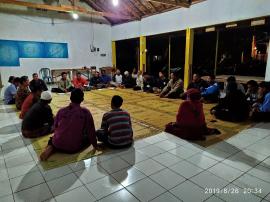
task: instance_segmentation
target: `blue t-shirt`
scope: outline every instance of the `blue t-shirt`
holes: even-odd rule
[[[6,89],[4,93],[4,96],[5,104],[7,104],[13,99],[16,94],[17,90],[15,85],[14,84],[10,84],[12,85],[9,85]]]
[[[106,75],[102,75],[101,78],[102,78],[102,82],[105,84],[109,83],[111,80],[111,78],[110,77]]]
[[[213,95],[214,94],[218,94],[219,92],[219,87],[218,83],[214,83],[214,84],[203,90],[205,91],[202,92],[202,96]]]
[[[262,112],[270,112],[270,92],[266,94],[264,100],[263,104],[259,106],[261,107],[258,109]]]

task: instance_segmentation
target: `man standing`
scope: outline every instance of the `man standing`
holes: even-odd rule
[[[85,147],[89,146],[92,144],[94,148],[97,148],[97,142],[95,134],[95,128],[93,118],[89,110],[85,108],[80,106],[81,103],[84,99],[84,92],[80,89],[74,89],[71,93],[71,98],[70,96],[71,104],[64,108],[60,109],[56,116],[54,126],[54,136],[49,140],[48,145],[44,152],[41,154],[40,159],[43,161],[47,160],[54,152],[58,151],[68,153],[74,153],[79,151]]]
[[[39,86],[39,88],[43,91],[47,91],[48,89],[45,83],[41,78],[40,80],[37,73],[35,73],[31,76],[33,76],[33,78],[31,82],[30,81],[30,85],[29,87],[31,91],[37,86]]]

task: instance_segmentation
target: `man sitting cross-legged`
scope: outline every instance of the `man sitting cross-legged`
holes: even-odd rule
[[[97,149],[97,142],[95,134],[95,128],[93,118],[89,110],[85,108],[80,106],[81,103],[84,99],[84,92],[80,89],[74,89],[71,93],[71,98],[70,96],[71,104],[66,107],[59,110],[55,118],[54,127],[54,135],[50,139],[46,148],[40,156],[40,159],[43,161],[47,160],[55,151],[58,151],[66,153],[75,153],[88,146],[92,145]]]
[[[53,129],[53,125],[54,121],[52,110],[50,106],[49,105],[52,99],[52,95],[49,91],[45,91],[41,93],[41,95],[40,100],[32,106],[30,110],[26,113],[22,122],[22,135],[27,138],[35,138],[46,135],[51,133]]]
[[[122,106],[123,100],[120,96],[117,95],[112,97],[111,106],[112,110],[104,114],[102,120],[101,129],[98,130],[97,133],[98,140],[104,143],[108,146],[112,148],[123,148],[131,146],[133,142],[133,133],[130,116],[128,112],[125,111],[120,108]]]

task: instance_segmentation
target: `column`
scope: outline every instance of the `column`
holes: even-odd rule
[[[140,66],[139,70],[143,71],[144,73],[146,70],[146,55],[147,51],[146,46],[146,37],[144,36],[140,36]]]
[[[193,54],[193,50],[194,34],[194,30],[189,28],[186,31],[186,44],[185,61],[184,78],[184,89],[188,89],[187,88],[190,82],[192,75],[192,70]]]

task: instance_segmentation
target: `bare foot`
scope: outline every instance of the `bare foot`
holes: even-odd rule
[[[40,158],[41,161],[46,161],[54,152],[54,148],[50,145],[48,145],[45,150],[41,153]]]

